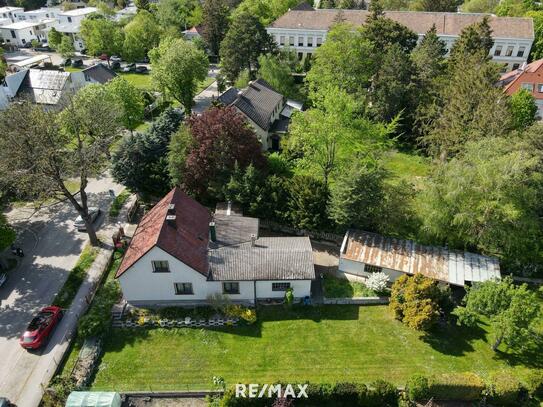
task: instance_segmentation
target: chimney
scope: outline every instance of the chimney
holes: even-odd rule
[[[212,242],[216,242],[217,238],[216,237],[216,230],[215,223],[216,222],[212,221],[209,223],[209,227],[210,239]]]
[[[166,221],[168,225],[174,227],[172,228],[176,228],[176,215],[167,215],[166,217]]]
[[[254,247],[255,245],[255,243],[257,238],[256,234],[251,234],[251,247]]]

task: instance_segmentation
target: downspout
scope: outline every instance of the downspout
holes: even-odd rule
[[[257,301],[256,303],[257,300],[256,293],[256,280],[253,281],[254,285],[254,304],[256,310]]]

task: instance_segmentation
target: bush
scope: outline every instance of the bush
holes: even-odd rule
[[[120,289],[118,283],[115,281],[110,281],[105,284],[98,292],[89,310],[84,316],[80,318],[78,325],[78,333],[81,337],[98,336],[102,335],[109,330],[111,323],[111,311],[112,307],[117,301],[120,295]]]
[[[406,387],[406,392],[410,400],[415,401],[422,401],[426,400],[430,398],[430,391],[429,382],[427,378],[421,375],[415,375],[408,379]]]
[[[379,407],[393,406],[397,406],[398,402],[399,395],[396,387],[390,383],[386,381],[382,380],[377,380],[370,385],[370,390],[366,404],[362,403],[364,405]]]
[[[386,290],[389,280],[389,276],[382,272],[372,273],[368,278],[366,282],[366,286],[370,289],[378,293],[381,293]]]
[[[543,369],[538,369],[536,370],[530,371],[525,381],[526,389],[531,397],[543,398]]]
[[[494,403],[505,406],[510,405],[519,405],[519,401],[521,400],[524,389],[522,385],[518,379],[512,375],[500,372],[492,375],[490,382],[487,389],[490,400]]]
[[[473,373],[451,373],[432,377],[430,380],[430,396],[438,400],[455,400],[472,401],[480,399],[485,388],[485,384],[480,377]]]

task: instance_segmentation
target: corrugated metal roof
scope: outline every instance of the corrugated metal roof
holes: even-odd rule
[[[494,278],[500,278],[499,262],[496,258],[465,252],[454,251],[443,247],[425,246],[412,241],[383,236],[369,232],[350,230],[346,235],[341,251],[341,257],[345,259],[411,274],[420,273],[428,277],[447,282],[451,284],[463,286],[466,282],[483,281]]]
[[[265,237],[257,239],[254,246],[249,242],[233,246],[224,246],[209,252],[209,258],[211,273],[211,279],[215,281],[242,281],[265,280],[306,280],[315,278],[313,255],[311,244],[308,237]]]

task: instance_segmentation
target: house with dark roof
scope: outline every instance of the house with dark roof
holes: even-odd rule
[[[123,295],[127,302],[135,306],[205,305],[210,295],[224,294],[234,302],[252,304],[259,300],[283,298],[286,290],[290,287],[297,299],[311,295],[311,282],[315,277],[311,244],[308,237],[259,237],[259,219],[244,216],[229,205],[221,206],[213,213],[190,197],[178,188],[174,188],[143,217],[135,232],[115,277],[119,280]]]
[[[515,69],[527,62],[534,39],[534,26],[532,18],[506,17],[499,17],[491,14],[473,13],[395,11],[385,11],[385,16],[407,27],[418,35],[420,40],[435,25],[439,37],[445,44],[448,53],[464,28],[472,24],[479,22],[484,18],[488,18],[494,43],[490,51],[490,56],[496,62],[508,69]],[[326,9],[316,9],[305,7],[291,9],[267,27],[268,33],[272,36],[279,47],[287,47],[295,51],[300,59],[312,55],[325,41],[329,30],[338,20],[357,27],[363,26],[370,14],[368,10]]]
[[[543,59],[539,59],[528,64],[524,64],[519,68],[502,75],[499,81],[499,85],[502,86],[506,94],[510,95],[510,96],[522,89],[524,89],[531,93],[538,108],[537,114],[540,120],[543,118]]]
[[[247,121],[254,130],[264,150],[278,151],[280,148],[280,139],[288,130],[291,115],[295,111],[302,109],[302,103],[287,99],[263,79],[258,79],[249,83],[247,88],[240,90],[233,87],[229,89],[218,97],[218,102],[225,106],[233,106],[244,115]]]

